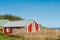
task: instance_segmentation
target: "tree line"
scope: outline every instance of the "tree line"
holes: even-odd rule
[[[5,14],[7,15],[0,15],[0,19],[9,19],[10,21],[21,20],[25,20],[23,18],[16,16],[9,14],[11,15]]]

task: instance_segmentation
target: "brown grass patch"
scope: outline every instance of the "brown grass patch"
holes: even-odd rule
[[[22,32],[15,30],[12,34],[8,34],[15,37],[21,37],[27,40],[59,40],[60,38],[60,30],[50,29],[42,29],[38,32],[31,32],[33,33]]]

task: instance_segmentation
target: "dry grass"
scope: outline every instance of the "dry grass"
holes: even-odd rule
[[[2,30],[2,27],[0,25],[0,30]]]
[[[28,33],[24,31],[25,32],[21,32],[19,29],[19,31],[15,30],[11,35],[10,33],[11,36],[20,37],[21,39],[21,37],[25,39],[26,40],[59,40],[60,38],[60,30],[50,29],[46,29],[40,28],[42,29],[38,32]]]

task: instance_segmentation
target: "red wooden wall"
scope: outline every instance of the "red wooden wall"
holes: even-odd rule
[[[8,34],[12,33],[12,27],[8,28],[11,30],[8,32],[7,33],[7,28],[5,26],[3,32],[4,30],[4,34]]]
[[[32,32],[32,22],[28,27],[28,32]]]
[[[37,31],[38,33],[39,27],[39,25],[35,22],[36,33]]]
[[[35,21],[35,29],[37,33],[39,30],[39,26]],[[28,27],[28,32],[32,32],[32,22]]]

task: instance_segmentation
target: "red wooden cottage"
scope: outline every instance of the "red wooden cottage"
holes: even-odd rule
[[[17,29],[21,29],[25,28],[25,31],[28,32],[38,32],[40,29],[39,24],[34,20],[22,20],[18,21],[10,21],[6,23],[3,27],[3,33],[5,34],[9,34],[13,32],[13,30]],[[21,31],[23,30],[18,30]]]

